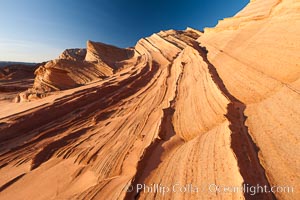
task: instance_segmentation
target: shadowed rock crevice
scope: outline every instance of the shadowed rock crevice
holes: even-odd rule
[[[158,138],[155,139],[145,150],[141,159],[138,163],[137,170],[136,174],[131,185],[134,189],[131,191],[126,193],[125,199],[128,200],[135,199],[139,199],[141,190],[137,191],[137,184],[146,184],[145,180],[146,180],[151,173],[153,173],[156,168],[160,165],[161,161],[161,156],[165,153],[167,153],[164,148],[163,145],[169,141],[172,137],[176,135],[173,125],[172,121],[173,115],[175,111],[175,107],[176,99],[178,95],[178,86],[180,83],[181,78],[183,74],[184,66],[185,63],[182,62],[181,71],[176,81],[176,86],[173,98],[169,103],[169,107],[164,109],[163,110],[163,115],[160,126],[158,134]],[[171,78],[171,69],[175,59],[179,56],[177,55],[169,65],[168,68],[168,74],[166,82]]]
[[[266,186],[270,189],[271,188],[265,173],[265,171],[259,160],[258,153],[259,149],[253,141],[248,131],[248,127],[244,124],[247,118],[244,114],[245,108],[246,110],[246,105],[231,94],[227,89],[219,75],[216,69],[210,62],[207,57],[208,52],[204,46],[203,48],[200,44],[194,43],[199,46],[198,50],[203,59],[207,64],[210,73],[213,80],[218,87],[222,92],[231,102],[227,105],[227,110],[226,117],[230,123],[229,127],[232,133],[231,136],[231,146],[236,156],[240,172],[244,180],[243,184],[247,187],[255,186],[259,185],[263,187]],[[244,195],[247,200],[256,200],[257,198],[266,200],[271,199],[276,199],[275,195],[271,191],[270,193],[262,192],[252,196],[249,192],[245,192]]]
[[[1,192],[16,182],[20,179],[25,175],[25,174],[26,173],[22,174],[16,177],[8,182],[1,186],[0,187],[0,192]]]

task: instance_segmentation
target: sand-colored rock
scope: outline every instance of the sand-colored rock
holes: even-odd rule
[[[216,68],[221,78],[228,89],[232,94],[248,105],[244,113],[248,117],[246,123],[249,128],[249,132],[253,140],[260,150],[259,155],[260,161],[264,168],[271,186],[284,185],[291,185],[295,188],[300,188],[300,178],[298,174],[300,170],[299,153],[300,129],[299,125],[300,119],[300,87],[299,83],[300,73],[300,58],[298,54],[300,46],[300,18],[299,14],[300,4],[298,1],[288,0],[278,1],[280,0],[266,1],[257,0],[251,1],[249,5],[234,17],[220,21],[216,28],[206,29],[204,35],[198,41],[209,50],[208,57],[211,62]],[[275,194],[278,199],[296,199],[300,196],[299,191],[296,194],[280,193]]]
[[[66,49],[59,57],[59,59],[69,60],[78,61],[82,61],[84,60],[87,53],[87,50],[85,49]]]
[[[126,49],[122,49],[111,45],[104,44],[104,43],[88,41],[87,44],[87,53],[85,59],[86,61],[100,63],[104,63],[108,65],[113,69],[118,69],[117,62],[128,59],[134,56],[134,49],[129,49],[131,48]]]
[[[109,45],[88,41],[86,51],[81,49],[66,50],[57,60],[50,61],[37,69],[34,85],[25,93],[21,93],[25,102],[15,103],[4,102],[0,108],[0,199],[98,199],[102,200],[133,199],[300,199],[299,159],[300,107],[299,87],[300,83],[299,53],[300,48],[299,27],[300,16],[298,12],[300,4],[296,1],[255,0],[234,17],[220,21],[215,28],[205,29],[205,33],[189,28],[183,31],[169,30],[160,32],[139,40],[133,48],[122,49]],[[239,190],[235,192],[229,191],[216,192],[214,185],[228,187],[256,186],[258,184],[263,187],[282,186],[289,186],[294,192],[264,192],[256,193]],[[156,184],[164,188],[168,187],[169,191],[148,190]],[[146,184],[148,189],[137,190],[139,184]]]
[[[128,65],[127,60],[133,57],[135,53],[133,49],[121,49],[117,47],[96,42],[88,41],[87,44],[87,49],[66,49],[59,57],[59,58],[48,62],[38,68],[35,72],[36,75],[33,87],[24,92],[20,93],[16,99],[19,101],[29,101],[49,95],[49,92],[64,90],[84,85],[94,81],[100,80],[109,77],[118,70],[120,70]]]

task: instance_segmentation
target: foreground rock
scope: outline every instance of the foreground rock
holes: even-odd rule
[[[205,30],[204,34],[190,28],[184,31],[162,31],[147,38],[142,38],[133,49],[121,49],[99,43],[88,42],[86,56],[83,55],[84,50],[67,50],[59,59],[48,63],[38,69],[33,89],[43,94],[48,94],[56,90],[61,91],[33,102],[15,104],[11,109],[1,108],[0,141],[0,199],[220,199],[299,199],[299,167],[300,115],[299,76],[300,70],[298,66],[300,45],[299,15],[300,4],[294,1],[267,1],[257,0],[252,2],[235,17],[223,21],[215,28]],[[249,187],[258,185],[264,187],[285,186],[285,192],[272,192],[242,191],[228,192],[226,188],[232,186],[239,188],[245,186]],[[287,33],[285,27],[289,27],[293,30]],[[214,185],[222,187],[219,193]],[[291,21],[297,25],[290,27]],[[289,38],[294,42],[289,42],[285,38]]]
[[[204,36],[197,40],[208,49],[208,57],[211,62],[217,69],[218,73],[229,91],[233,95],[246,104],[245,115],[247,117],[246,124],[252,140],[259,149],[258,155],[270,185],[275,186],[288,185],[296,188],[300,188],[300,181],[298,173],[300,170],[300,163],[299,159],[300,153],[299,145],[300,115],[300,57],[296,55],[300,48],[300,18],[297,11],[300,7],[299,2],[287,0],[281,1],[276,0],[262,1],[251,1],[249,5],[234,17],[220,21],[216,28],[210,29],[206,29]],[[275,194],[278,199],[297,199],[300,195],[298,190],[297,194],[281,193]]]

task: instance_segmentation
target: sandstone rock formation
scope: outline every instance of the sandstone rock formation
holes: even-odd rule
[[[60,55],[58,59],[50,61],[39,67],[35,72],[36,76],[33,87],[18,95],[17,100],[22,101],[28,101],[42,97],[43,97],[52,91],[56,91],[68,89],[84,85],[94,81],[102,79],[112,75],[116,71],[126,66],[126,60],[134,56],[134,50],[129,48],[127,49],[123,49],[97,42],[87,41],[87,49],[67,49]]]
[[[299,16],[300,2],[291,0],[277,1],[279,0],[261,1],[251,1],[249,5],[234,17],[220,22],[216,28],[205,30],[205,35],[197,40],[208,49],[208,57],[212,64],[216,67],[219,74],[229,92],[247,105],[245,111],[245,116],[247,116],[246,124],[253,141],[259,149],[258,155],[262,166],[264,167],[266,176],[271,185],[292,185],[298,189],[300,185],[299,173],[300,169],[300,163],[299,159],[300,153],[299,145],[300,115],[300,58],[299,54],[300,42],[300,20]],[[299,198],[299,193],[292,195],[284,193],[275,194],[278,199],[295,199]]]
[[[100,43],[88,42],[86,54],[84,50],[66,50],[58,60],[51,61],[37,69],[34,86],[26,92],[32,95],[39,93],[47,97],[34,101],[15,104],[7,103],[0,108],[0,199],[220,199],[299,199],[300,177],[299,148],[300,134],[300,70],[299,66],[300,34],[300,2],[293,0],[255,0],[233,18],[222,20],[215,28],[205,29],[204,34],[189,27],[184,31],[167,30],[139,40],[134,48],[122,49]],[[244,187],[258,185],[270,188],[276,186],[287,186],[293,188],[293,192],[260,192],[254,195],[250,192],[216,192],[210,185]],[[147,190],[137,190],[138,184],[144,184],[150,187],[156,185],[171,189],[175,184],[175,191]]]
[[[59,57],[59,59],[67,60],[78,61],[83,61],[85,59],[86,53],[87,52],[86,49],[66,49]]]

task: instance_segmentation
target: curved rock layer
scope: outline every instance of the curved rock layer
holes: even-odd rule
[[[255,0],[234,17],[220,22],[216,28],[205,30],[204,34],[190,28],[184,31],[162,31],[147,38],[142,38],[133,49],[121,49],[100,43],[88,42],[86,54],[84,50],[66,50],[58,60],[51,61],[38,69],[34,87],[30,91],[39,91],[44,94],[50,91],[63,90],[36,101],[14,104],[14,109],[0,108],[0,199],[186,199],[299,199],[299,170],[300,109],[299,82],[300,69],[298,63],[300,46],[299,41],[299,26],[289,26],[290,22],[299,23],[300,16],[297,11],[300,4],[296,1],[267,1]],[[276,186],[292,186],[295,192],[261,192],[254,195],[250,191],[218,192],[211,185],[240,187],[256,185],[269,187]],[[137,189],[142,185],[144,189]]]
[[[48,62],[40,66],[35,72],[36,75],[33,87],[24,92],[20,93],[17,98],[17,101],[28,101],[43,97],[49,94],[49,92],[69,89],[88,84],[94,81],[101,80],[110,76],[116,71],[122,69],[133,62],[135,62],[134,56],[136,52],[132,49],[121,49],[117,47],[96,42],[88,41],[87,44],[87,49],[66,49],[59,57],[59,58]],[[128,58],[134,58],[128,62]]]
[[[288,185],[296,188],[300,188],[300,180],[299,176],[300,166],[299,156],[300,156],[299,146],[300,138],[299,134],[300,128],[300,58],[299,54],[300,42],[300,2],[292,0],[277,0],[261,1],[257,0],[249,2],[251,3],[234,17],[220,21],[216,28],[210,29],[206,29],[204,36],[197,40],[204,46],[206,46],[209,52],[208,57],[211,62],[216,68],[221,78],[231,94],[232,94],[248,105],[244,114],[248,117],[246,121],[252,139],[260,149],[259,154],[260,161],[265,170],[268,179],[271,185],[275,186]],[[295,199],[299,198],[299,192],[294,196],[284,193],[277,193],[276,197],[280,199]]]

